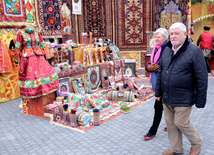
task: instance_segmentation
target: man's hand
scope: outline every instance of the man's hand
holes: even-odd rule
[[[156,97],[156,100],[160,101],[160,97]]]

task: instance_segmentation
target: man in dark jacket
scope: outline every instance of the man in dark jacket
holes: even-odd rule
[[[174,23],[170,28],[170,41],[167,45],[162,55],[160,66],[158,70],[155,92],[156,99],[160,100],[161,94],[164,109],[165,119],[168,130],[168,137],[171,149],[162,153],[165,155],[173,155],[177,153],[183,153],[183,149],[182,134],[183,134],[190,140],[191,146],[190,155],[199,155],[200,149],[202,142],[202,138],[199,133],[190,121],[189,119],[191,112],[192,106],[195,104],[197,108],[204,108],[206,103],[207,87],[208,78],[208,74],[203,54],[200,48],[188,41],[186,26],[182,23]]]

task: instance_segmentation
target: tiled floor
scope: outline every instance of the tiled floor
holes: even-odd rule
[[[50,154],[54,155],[57,154],[62,155],[66,154],[71,155],[114,155],[159,155],[164,151],[170,148],[168,141],[167,133],[162,130],[166,125],[163,117],[157,134],[155,138],[149,141],[145,141],[142,137],[146,134],[152,122],[154,112],[153,111],[155,98],[153,97],[146,103],[132,110],[130,113],[121,115],[97,127],[91,129],[84,133],[82,133],[61,127],[50,124],[48,119],[41,118],[22,114],[18,107],[21,99],[16,99],[0,104],[0,155],[45,155]],[[214,155],[213,151],[214,149],[214,138],[213,134],[214,124],[214,78],[209,78],[209,86],[208,91],[207,104],[204,109],[197,109],[194,105],[191,116],[191,121],[198,130],[203,138],[203,143],[201,151],[201,155]],[[184,136],[184,155],[189,155],[190,144],[187,138]],[[148,85],[148,82],[142,82],[147,85]]]

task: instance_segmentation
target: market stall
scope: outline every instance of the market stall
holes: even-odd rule
[[[50,117],[53,124],[81,131],[85,131],[93,127],[101,124],[108,120],[127,112],[139,105],[144,103],[148,98],[152,97],[154,93],[151,88],[137,84],[133,79],[137,76],[136,71],[136,61],[126,59],[122,59],[121,54],[116,45],[106,43],[105,46],[100,46],[95,44],[91,45],[80,44],[79,45],[69,41],[63,44],[57,44],[53,43],[49,46],[54,55],[50,62],[54,68],[58,75],[59,81],[59,88],[56,92],[56,97],[54,101],[50,100],[50,104],[43,104],[44,108],[44,117]]]

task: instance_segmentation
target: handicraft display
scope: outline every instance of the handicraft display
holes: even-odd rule
[[[123,80],[124,70],[124,60],[122,59],[118,59],[120,60],[114,60],[112,65],[111,63],[110,66],[110,72],[111,76],[114,76],[115,80],[115,82],[119,82]]]
[[[70,49],[68,49],[68,60],[70,65],[72,66],[74,61],[75,61],[74,52],[74,50]]]
[[[110,51],[112,51],[114,55],[115,58],[117,59],[121,59],[121,54],[120,56],[119,47],[118,49],[116,45],[110,45],[109,47]]]
[[[69,78],[63,78],[59,79],[59,87],[58,94],[59,96],[61,92],[68,92],[66,93],[73,92],[71,90],[71,86]]]
[[[103,63],[104,63],[104,59],[103,50],[101,46],[98,50],[98,51],[100,55],[100,62]]]
[[[74,92],[82,95],[85,95],[85,90],[82,84],[78,79],[74,79],[73,81],[72,79],[72,83],[74,90]]]
[[[15,0],[11,1],[5,0],[1,0],[0,5],[1,3],[0,11],[0,15],[2,16],[0,16],[2,21],[10,21],[19,22],[17,21],[21,22],[26,20],[25,17],[26,19],[25,5],[24,0]]]
[[[99,60],[97,50],[95,47],[94,52],[96,63],[97,64],[99,64]]]
[[[92,90],[96,89],[98,88],[100,84],[100,79],[101,81],[100,76],[100,67],[99,65],[95,65],[93,66],[87,67],[86,71],[87,69],[87,78],[91,79],[90,80]]]
[[[136,60],[132,59],[125,59],[125,75],[129,77],[136,77]]]
[[[105,76],[109,77],[110,76],[109,67],[109,62],[105,62],[107,63],[104,63],[100,65],[101,69],[100,75],[102,83],[102,88],[106,87],[105,86],[105,81],[104,77],[107,77]]]
[[[89,61],[88,60],[89,64],[86,65],[93,65],[93,60],[91,50],[87,50],[89,51],[87,52]]]
[[[83,51],[83,65],[86,65],[87,54],[86,53],[86,48],[84,48]]]
[[[58,77],[61,78],[71,76],[73,76],[86,73],[86,68],[85,67],[81,67],[77,69],[69,69],[64,71],[58,72]]]
[[[145,76],[145,68],[138,68],[137,73],[137,74],[140,78],[140,76]]]
[[[78,110],[80,111],[77,111],[76,116],[77,114],[77,123],[82,126],[88,125],[91,121],[91,118],[89,113],[82,110]]]

